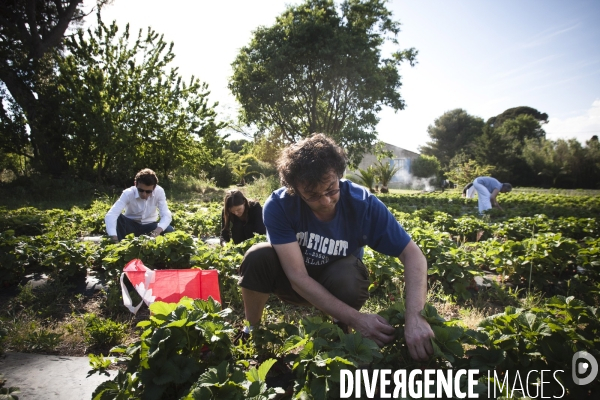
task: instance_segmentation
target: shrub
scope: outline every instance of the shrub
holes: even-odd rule
[[[120,343],[127,333],[128,324],[115,322],[110,319],[102,319],[92,313],[90,314],[85,314],[83,318],[85,323],[85,339],[88,344],[94,346],[112,346]]]

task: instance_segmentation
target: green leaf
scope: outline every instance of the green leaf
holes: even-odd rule
[[[264,382],[268,373],[271,368],[277,361],[276,359],[268,359],[261,364],[258,369],[254,368],[250,369],[246,374],[247,379],[251,382]]]

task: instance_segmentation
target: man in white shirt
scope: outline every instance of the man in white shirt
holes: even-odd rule
[[[158,179],[154,171],[146,168],[138,172],[134,180],[134,186],[124,190],[122,194],[105,216],[105,222],[108,236],[115,242],[122,240],[126,235],[133,233],[136,237],[143,234],[148,234],[153,237],[174,231],[171,225],[172,215],[168,208],[164,189],[158,185]],[[160,221],[157,221],[160,212]]]

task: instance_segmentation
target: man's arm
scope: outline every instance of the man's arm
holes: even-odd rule
[[[490,201],[493,207],[496,207],[502,210],[496,198],[499,193],[500,193],[499,189],[494,189],[490,196]]]
[[[158,197],[157,200],[157,206],[159,210],[160,220],[157,227],[155,231],[157,231],[156,235],[160,234],[163,231],[169,226],[172,220],[172,215],[168,207],[166,197],[164,190],[161,190],[156,193]]]
[[[129,194],[126,189],[122,193],[118,200],[112,206],[105,216],[105,222],[107,234],[113,241],[117,242],[117,233],[116,229],[117,221],[118,217],[127,206],[129,202]]]
[[[394,328],[388,324],[384,318],[375,314],[363,314],[349,306],[334,296],[320,284],[308,275],[298,242],[284,244],[273,245],[283,269],[291,283],[293,289],[317,308],[346,324],[352,327],[366,337],[373,340],[380,346],[393,340]]]
[[[420,314],[421,310],[423,309],[426,301],[427,285],[427,262],[425,257],[419,247],[411,240],[399,256],[400,260],[405,268],[406,305],[405,324],[405,336],[407,347],[412,358],[419,361],[426,361],[433,353],[433,349],[430,338],[434,336],[433,332],[427,321]]]

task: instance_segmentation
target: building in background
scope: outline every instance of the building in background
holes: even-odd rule
[[[388,186],[391,188],[403,188],[408,186],[412,186],[414,179],[411,174],[411,165],[412,161],[419,157],[420,154],[386,143],[384,143],[383,150],[392,152],[392,158],[387,158],[381,161],[387,162],[400,167],[400,170],[396,173]],[[377,158],[376,154],[366,153],[358,167],[359,169],[366,169],[372,165],[374,166],[377,162]],[[352,181],[352,175],[355,175],[354,171],[349,171],[348,176]]]

